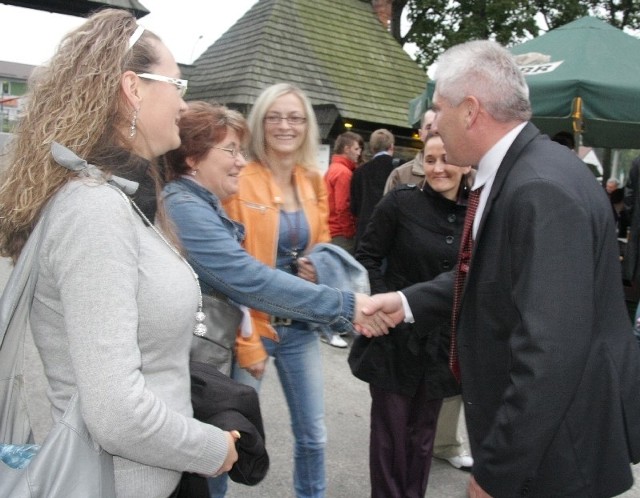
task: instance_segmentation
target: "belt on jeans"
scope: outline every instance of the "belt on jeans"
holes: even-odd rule
[[[270,316],[270,324],[273,326],[291,326],[293,322],[293,320],[289,318],[285,318],[274,316]]]

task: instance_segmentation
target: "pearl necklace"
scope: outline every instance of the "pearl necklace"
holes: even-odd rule
[[[194,335],[201,337],[205,335],[207,331],[207,326],[203,323],[206,317],[203,311],[203,303],[202,294],[199,282],[199,278],[197,274],[184,256],[182,256],[175,246],[169,242],[161,232],[155,227],[132,199],[128,196],[118,187],[110,184],[107,184],[119,192],[122,197],[127,200],[137,213],[145,222],[158,236],[176,256],[178,256],[187,267],[194,278],[198,292],[199,298],[197,311],[195,315],[196,324],[194,328]]]

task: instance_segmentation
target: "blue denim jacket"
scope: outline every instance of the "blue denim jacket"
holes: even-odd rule
[[[323,285],[316,285],[282,271],[274,269],[260,262],[246,252],[240,244],[244,237],[244,227],[227,216],[217,196],[186,177],[168,183],[163,190],[164,202],[169,216],[175,225],[189,261],[198,274],[204,294],[214,290],[227,296],[235,302],[276,316],[329,325],[335,330],[352,331],[350,320],[354,314],[355,298],[352,292],[339,290]]]

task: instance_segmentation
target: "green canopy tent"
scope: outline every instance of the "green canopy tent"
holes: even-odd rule
[[[607,148],[640,148],[640,40],[596,18],[584,17],[510,49],[512,53],[525,61],[521,68],[526,75],[533,111],[533,122],[544,132],[550,135],[563,130],[581,134],[584,145]],[[411,101],[409,111],[409,121],[413,126],[420,118],[421,114],[430,104],[434,84],[430,81],[425,92]]]

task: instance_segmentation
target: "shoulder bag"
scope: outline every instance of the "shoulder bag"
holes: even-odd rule
[[[243,317],[243,313],[240,308],[232,304],[224,295],[216,293],[212,295],[203,294],[203,311],[205,315],[204,323],[207,331],[202,335],[193,334],[190,358],[194,361],[214,366],[226,375],[230,375],[233,359],[233,350],[237,336],[237,332]]]
[[[0,460],[0,496],[15,498],[33,497],[44,498],[115,498],[113,457],[102,449],[91,437],[82,418],[77,392],[72,397],[62,418],[54,424],[35,456],[22,468],[14,468]],[[31,438],[31,430],[25,402],[24,365],[24,343],[26,334],[30,334],[29,316],[34,294],[38,271],[38,254],[49,211],[47,207],[29,238],[13,270],[0,300],[0,449],[21,449],[11,445],[27,445]]]

